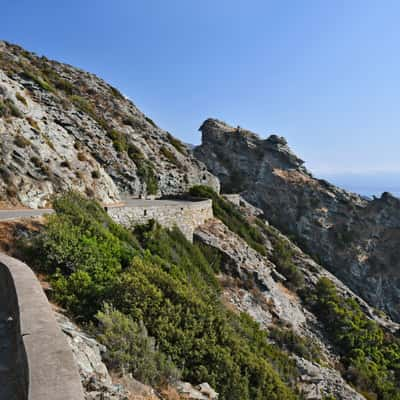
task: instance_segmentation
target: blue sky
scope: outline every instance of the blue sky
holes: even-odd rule
[[[61,1],[1,0],[0,38],[19,44],[37,53],[75,65],[95,73],[116,86],[162,127],[187,142],[198,143],[200,139],[198,128],[206,117],[216,117],[234,125],[240,125],[266,136],[272,132],[283,135],[309,168],[318,175],[353,174],[400,174],[399,144],[400,64],[400,50],[399,1],[339,0],[275,0],[167,0],[78,0]]]

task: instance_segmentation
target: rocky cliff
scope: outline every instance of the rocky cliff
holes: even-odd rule
[[[124,194],[137,195],[146,194],[167,195],[185,192],[192,185],[202,183],[218,189],[218,182],[206,169],[202,163],[193,158],[187,146],[159,127],[116,89],[94,75],[68,65],[49,60],[26,51],[19,47],[0,41],[0,201],[7,204],[18,203],[32,207],[44,206],[52,195],[70,188],[107,202],[118,200]]]
[[[293,237],[308,253],[312,255],[356,292],[371,304],[388,312],[395,320],[400,321],[400,277],[399,272],[400,200],[385,192],[380,198],[369,200],[340,189],[323,180],[317,179],[305,168],[304,162],[291,151],[284,138],[273,135],[266,139],[239,127],[235,128],[215,119],[209,119],[204,122],[200,129],[202,133],[202,144],[194,150],[196,157],[207,165],[209,170],[220,179],[223,192],[241,192],[245,199],[256,206],[261,208],[270,222]]]

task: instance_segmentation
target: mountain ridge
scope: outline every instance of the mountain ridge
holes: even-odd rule
[[[149,383],[167,379],[175,366],[180,368],[184,378],[195,385],[207,380],[219,392],[222,399],[285,398],[329,400],[399,399],[399,325],[373,306],[382,308],[399,321],[396,242],[400,234],[400,200],[385,192],[380,199],[369,200],[313,177],[282,136],[272,135],[264,140],[251,131],[210,118],[201,125],[202,144],[192,149],[156,125],[119,92],[98,77],[71,66],[42,58],[5,42],[0,42],[0,200],[4,204],[40,207],[52,201],[56,213],[34,229],[18,223],[3,230],[7,240],[2,247],[25,260],[52,283],[52,296],[76,321],[96,322],[95,336],[111,347],[112,367],[124,370],[127,357],[129,369]],[[111,220],[107,210],[87,197],[113,203],[123,195],[169,197],[186,195],[211,200],[214,216],[195,229],[195,242],[190,244],[178,229],[164,229],[154,221],[138,226],[122,227]],[[163,361],[165,367],[151,371],[135,367],[141,348],[136,336],[119,329],[124,325],[143,329],[150,355]],[[97,317],[114,319],[108,337]],[[86,399],[92,399],[99,386],[86,384]],[[220,190],[235,195],[218,195]]]
[[[210,171],[219,178],[223,192],[240,192],[245,199],[263,210],[267,219],[284,232],[293,236],[307,252],[315,256],[332,272],[343,280],[357,293],[373,305],[386,311],[396,320],[400,320],[400,310],[397,300],[400,295],[400,286],[397,282],[399,262],[397,247],[397,239],[400,234],[400,200],[385,191],[381,197],[370,200],[339,188],[322,179],[317,179],[305,168],[303,160],[299,159],[288,147],[286,140],[275,135],[263,140],[258,135],[240,128],[234,128],[218,120],[210,119],[201,124],[202,144],[194,149],[194,153],[197,158],[205,163]]]
[[[39,57],[16,46],[0,41],[0,109],[1,121],[0,130],[3,135],[1,154],[1,169],[2,183],[0,189],[1,200],[6,203],[18,203],[32,207],[45,206],[53,194],[59,193],[66,188],[71,188],[106,202],[117,201],[122,194],[139,196],[149,194],[158,196],[171,195],[187,191],[194,184],[206,184],[218,190],[218,182],[206,169],[204,165],[195,159],[185,145],[169,133],[160,128],[117,90],[98,77],[71,66]]]

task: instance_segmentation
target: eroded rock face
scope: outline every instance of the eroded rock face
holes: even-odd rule
[[[324,331],[317,318],[304,307],[299,297],[282,283],[285,279],[276,270],[276,266],[269,260],[269,256],[264,257],[248,246],[246,242],[230,230],[218,220],[213,219],[208,221],[194,232],[196,240],[218,250],[222,256],[222,274],[220,278],[223,289],[223,298],[228,307],[241,312],[246,312],[264,328],[268,330],[278,326],[289,326],[298,335],[306,338],[320,349],[322,362],[313,362],[292,353],[291,357],[295,363],[299,375],[297,386],[307,400],[318,400],[330,395],[339,400],[364,400],[363,396],[356,392],[342,377],[339,371],[335,369],[338,357],[325,335]],[[341,282],[311,259],[282,235],[282,239],[289,242],[295,255],[295,264],[304,274],[306,286],[313,287],[323,275],[328,278],[336,285],[337,290],[346,297],[353,297],[363,308],[369,317],[381,324],[379,317],[374,315],[366,303],[353,293]],[[384,326],[398,329],[397,325],[390,321],[384,321]],[[245,207],[243,213],[251,215],[252,208]]]
[[[32,207],[45,206],[53,194],[70,189],[82,192],[106,202],[118,200],[122,194],[138,195],[145,194],[168,195],[182,193],[195,184],[207,184],[218,190],[219,186],[218,180],[207,171],[205,166],[193,157],[188,147],[160,128],[140,111],[132,102],[102,80],[94,75],[70,66],[39,57],[18,47],[0,41],[0,201],[10,204],[17,203]]]
[[[340,189],[323,180],[316,179],[304,166],[304,162],[291,151],[284,138],[273,135],[266,139],[262,139],[255,134],[240,128],[233,128],[220,121],[211,119],[204,122],[200,129],[202,133],[202,145],[193,150],[196,157],[205,163],[210,171],[220,179],[222,191],[228,193],[241,192],[242,196],[253,205],[262,209],[267,219],[282,231],[294,236],[307,252],[318,257],[326,267],[372,305],[389,313],[393,319],[400,321],[400,249],[398,245],[400,237],[400,200],[385,192],[380,199],[368,200]]]
[[[76,325],[63,315],[56,313],[56,317],[61,329],[65,335],[69,344],[72,349],[75,360],[79,370],[86,400],[128,400],[129,392],[121,385],[114,385],[106,366],[102,360],[102,354],[106,351],[105,347],[79,329]]]

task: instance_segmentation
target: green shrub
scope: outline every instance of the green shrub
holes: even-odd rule
[[[332,342],[341,356],[341,360],[345,368],[344,376],[361,392],[367,395],[367,398],[375,398],[379,400],[400,400],[400,387],[399,383],[400,371],[400,343],[399,339],[386,332],[374,321],[367,318],[354,298],[346,298],[339,294],[334,284],[328,278],[321,278],[313,291],[303,291],[302,296],[308,305],[325,325],[326,331]]]
[[[58,89],[62,91],[68,95],[71,96],[76,92],[74,85],[70,82],[57,76],[54,79],[53,77],[54,86]]]
[[[321,350],[318,345],[317,345],[309,339],[298,335],[291,328],[285,328],[271,327],[269,330],[269,336],[279,347],[289,351],[296,354],[301,357],[315,362],[319,362],[321,355]]]
[[[236,315],[226,310],[220,301],[219,285],[212,267],[202,253],[201,248],[188,242],[178,228],[168,231],[153,223],[138,227],[134,234],[114,223],[98,203],[83,198],[75,193],[69,193],[53,201],[56,214],[49,216],[45,229],[32,242],[29,262],[48,274],[52,283],[54,300],[64,307],[77,319],[95,322],[97,316],[101,322],[97,327],[101,340],[111,349],[110,364],[133,371],[143,379],[154,382],[172,375],[175,370],[171,362],[182,370],[182,378],[194,383],[207,381],[219,391],[221,400],[242,400],[259,399],[278,400],[299,398],[293,393],[297,375],[294,361],[289,358],[287,353],[268,343],[267,333],[261,330],[258,324],[245,314]],[[112,304],[114,308],[102,311],[104,303]],[[155,371],[154,364],[163,365]],[[146,354],[136,353],[144,349]]]
[[[0,117],[8,117],[12,116],[18,118],[22,118],[22,114],[17,107],[11,98],[6,98],[8,99],[2,100],[0,98]]]
[[[181,164],[176,157],[174,153],[165,146],[162,146],[160,150],[161,154],[171,163],[177,166],[180,166]]]
[[[152,119],[146,116],[145,115],[145,120],[152,125],[152,126],[157,128],[157,126]]]
[[[34,73],[28,70],[24,70],[21,74],[24,78],[32,80],[34,82],[44,90],[46,91],[53,92],[55,91],[51,84],[45,80],[42,76],[37,75]]]
[[[27,115],[26,119],[31,126],[35,131],[40,132],[40,129],[38,125],[37,121],[32,118],[28,116]]]
[[[294,254],[290,246],[289,242],[281,238],[274,236],[272,240],[273,247],[272,260],[277,267],[277,270],[281,273],[287,278],[287,282],[290,287],[295,290],[300,289],[304,284],[304,279],[303,275],[296,266],[293,261]]]
[[[71,169],[71,166],[68,160],[63,160],[60,164],[61,167]]]
[[[19,147],[24,148],[30,145],[31,143],[30,141],[20,134],[18,134],[15,136],[14,143]]]
[[[145,159],[140,160],[136,160],[135,165],[136,163],[137,171],[138,175],[141,179],[146,185],[147,193],[151,195],[156,194],[158,190],[158,182],[157,177],[154,171],[154,167],[150,160]]]
[[[96,314],[96,317],[99,322],[97,333],[97,338],[107,349],[106,358],[109,364],[114,370],[118,370],[125,373],[130,372],[137,379],[146,384],[157,386],[166,382],[173,382],[180,378],[180,372],[174,365],[156,346],[154,338],[148,336],[147,330],[142,321],[136,322],[129,317],[105,304],[104,309]]]
[[[187,150],[185,145],[178,139],[174,137],[168,132],[167,133],[167,137],[170,143],[174,146],[176,150],[185,155],[187,154]]]
[[[134,162],[143,160],[145,158],[144,155],[140,149],[134,144],[130,143],[128,146],[128,155]]]
[[[70,99],[71,99],[72,103],[79,109],[90,116],[95,120],[97,121],[97,115],[94,106],[90,103],[91,102],[83,97],[77,95],[73,95]]]
[[[9,98],[10,99],[6,99],[6,101],[5,101],[12,116],[16,117],[17,118],[22,118],[22,114],[18,108],[15,104],[13,100]]]
[[[92,178],[95,179],[100,179],[101,175],[99,171],[97,170],[93,170],[91,174]]]
[[[18,100],[26,106],[28,105],[27,101],[23,95],[21,93],[17,92],[16,95],[17,100]]]
[[[198,185],[200,186],[195,186],[190,189],[190,194],[193,196],[203,198],[209,198],[213,200],[213,209],[214,215],[218,218],[234,232],[243,238],[248,244],[250,246],[261,254],[266,256],[266,251],[262,234],[256,226],[251,225],[241,213],[239,209],[234,205],[220,196],[209,187]]]
[[[142,121],[140,121],[140,120],[128,115],[129,116],[125,116],[122,118],[122,122],[126,125],[131,126],[133,129],[138,130],[144,130],[145,128],[145,127]]]
[[[114,96],[120,99],[124,99],[124,97],[119,90],[111,86],[110,85],[110,90],[113,96]]]
[[[128,148],[127,142],[125,134],[114,129],[108,131],[108,135],[112,141],[115,148],[117,152],[122,152],[127,150]]]

